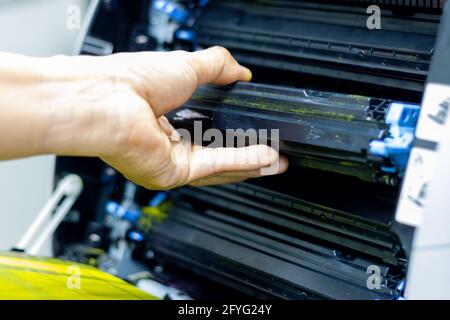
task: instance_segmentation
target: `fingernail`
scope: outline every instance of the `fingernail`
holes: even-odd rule
[[[241,67],[244,69],[244,81],[248,81],[247,82],[251,81],[251,80],[253,76],[251,70],[245,67]]]
[[[172,133],[171,137],[171,141],[174,142],[180,142],[182,141],[182,137],[181,136],[177,130],[174,130]]]
[[[265,146],[259,149],[259,157],[260,163],[263,167],[268,166],[277,161],[279,156],[277,151],[276,151],[272,148]]]
[[[267,176],[271,176],[277,174],[279,169],[279,163],[274,163],[269,166],[264,167],[260,169],[260,176],[262,177]]]

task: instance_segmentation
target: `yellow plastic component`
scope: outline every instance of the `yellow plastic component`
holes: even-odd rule
[[[37,258],[18,253],[0,253],[0,299],[19,300],[33,300],[37,299],[50,300],[139,300],[154,300],[158,298],[148,294],[120,279],[93,267],[51,258]]]
[[[150,207],[148,206],[141,209],[143,213],[139,221],[139,225],[142,230],[147,231],[152,228],[154,223],[158,223],[167,218],[169,209],[171,205],[171,201],[167,201],[156,207]]]

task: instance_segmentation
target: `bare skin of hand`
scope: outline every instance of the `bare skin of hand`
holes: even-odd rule
[[[134,182],[148,189],[169,189],[187,184],[198,185],[232,183],[266,174],[262,168],[277,165],[272,174],[284,172],[288,165],[287,160],[265,144],[239,148],[207,148],[193,147],[173,138],[176,134],[164,114],[178,107],[190,98],[197,86],[212,83],[221,85],[251,80],[251,72],[237,63],[226,49],[215,47],[193,53],[178,51],[164,53],[160,52],[127,53],[101,57],[75,57],[57,56],[49,58],[33,58],[9,54],[0,54],[0,159],[6,159],[51,153],[63,155],[99,157]]]

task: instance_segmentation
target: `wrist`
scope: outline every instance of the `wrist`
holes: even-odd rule
[[[44,59],[27,57],[19,55],[6,53],[0,53],[0,115],[1,119],[0,136],[0,158],[10,158],[21,157],[45,153],[42,142],[45,138],[45,129],[48,123],[45,110],[40,102],[44,99],[44,92],[40,92],[43,81],[43,74],[39,66]]]
[[[118,103],[115,97],[121,86],[99,68],[100,59],[91,64],[91,57],[75,57],[55,56],[45,61],[47,71],[43,87],[48,96],[45,110],[48,126],[45,132],[44,145],[45,152],[61,155],[84,156],[107,156],[119,149],[121,138],[120,122],[124,117],[119,115],[114,105]]]

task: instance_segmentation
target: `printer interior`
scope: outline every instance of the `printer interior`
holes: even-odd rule
[[[290,161],[289,171],[281,175],[249,180],[243,183],[208,187],[183,187],[167,192],[156,192],[137,187],[98,159],[63,157],[57,159],[56,180],[69,173],[77,173],[83,178],[85,189],[75,206],[56,232],[53,243],[56,256],[94,264],[131,282],[135,274],[146,271],[153,279],[184,292],[194,299],[221,299],[241,297],[268,299],[393,299],[402,297],[414,228],[394,221],[397,201],[416,127],[425,82],[433,51],[442,8],[439,1],[283,1],[270,0],[190,1],[123,1],[102,4],[83,48],[85,54],[101,54],[103,45],[113,45],[114,51],[181,50],[193,51],[216,45],[225,46],[239,62],[253,70],[253,81],[223,87],[201,86],[190,100],[166,116],[174,126],[194,133],[195,125],[227,131],[241,129],[232,142],[236,146],[252,144],[251,130],[277,130],[277,139],[268,138]],[[382,8],[381,29],[372,31],[368,26],[367,6],[378,4]],[[381,271],[381,287],[374,290],[367,287],[368,272],[374,265]],[[117,215],[118,209],[130,212],[129,218]]]

